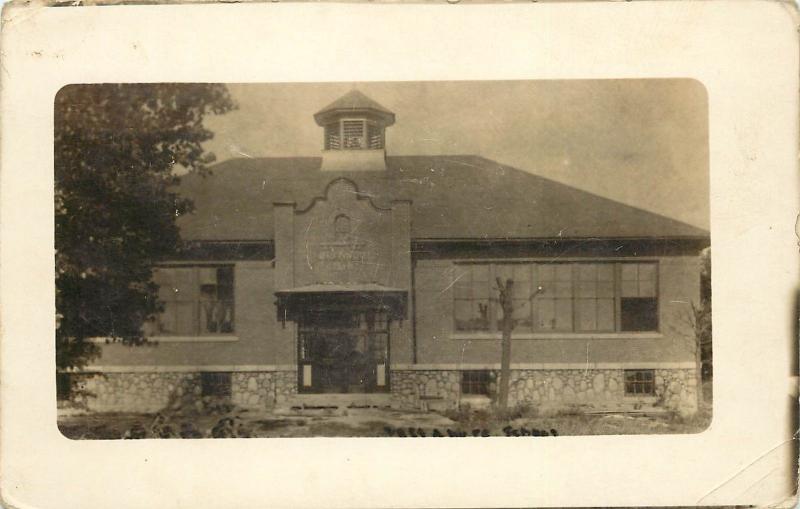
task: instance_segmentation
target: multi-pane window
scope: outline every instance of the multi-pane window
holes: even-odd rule
[[[547,262],[498,264],[480,263],[458,264],[454,285],[454,308],[455,328],[459,331],[501,331],[503,314],[500,304],[496,280],[513,279],[513,315],[515,332],[585,332],[658,331],[657,264],[653,262],[636,263],[622,262]],[[486,320],[487,312],[494,320]]]
[[[575,302],[576,306],[576,329],[580,331],[615,331],[615,323],[614,266],[610,264],[578,264],[576,272],[577,276]]]
[[[542,288],[533,298],[534,310],[536,317],[534,329],[544,331],[572,331],[574,326],[573,315],[574,310],[573,293],[574,288],[573,275],[573,268],[571,264],[534,264],[535,275],[534,280],[537,289]]]
[[[653,330],[657,328],[658,318],[657,284],[655,264],[622,264],[621,269],[621,330],[628,331],[640,331]]]
[[[223,372],[201,372],[201,386],[202,396],[231,396],[231,374]]]
[[[489,273],[489,266],[481,264],[460,266],[454,285],[454,293],[455,297],[454,306],[455,325],[456,330],[467,331],[485,331],[490,329],[489,309],[491,289],[494,285],[490,284]]]
[[[232,266],[190,266],[188,267],[159,267],[154,272],[154,282],[159,285],[159,298],[164,305],[164,311],[156,318],[154,335],[182,335],[189,336],[234,333],[234,286]]]
[[[461,390],[462,394],[469,395],[489,395],[491,379],[490,372],[485,370],[470,370],[468,371],[462,371]]]
[[[625,395],[655,395],[654,374],[654,370],[624,370],[625,384]]]
[[[531,266],[526,264],[503,264],[505,265],[495,265],[494,272],[495,277],[500,277],[503,282],[511,278],[514,282],[512,293],[513,307],[513,317],[517,326],[528,328],[532,326],[531,300],[532,288]],[[496,326],[498,330],[502,329],[503,312],[499,305],[495,305]],[[491,287],[497,287],[494,282]]]

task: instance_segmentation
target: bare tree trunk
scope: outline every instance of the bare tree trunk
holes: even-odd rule
[[[703,362],[703,312],[702,303],[699,307],[692,303],[692,315],[694,331],[694,358],[695,364],[696,392],[698,409],[701,407],[704,401],[702,380]]]
[[[703,366],[702,357],[702,343],[699,333],[697,337],[695,353],[695,365],[696,389],[698,409],[701,407],[704,401],[702,378],[702,370]]]
[[[509,392],[510,380],[511,346],[512,347],[511,335],[514,327],[513,318],[513,303],[512,296],[514,283],[512,279],[508,279],[504,286],[499,278],[497,278],[499,293],[499,302],[503,312],[502,325],[502,344],[501,367],[501,375],[499,387],[498,406],[501,409],[507,409]]]

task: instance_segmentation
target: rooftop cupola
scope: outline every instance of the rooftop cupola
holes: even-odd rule
[[[395,123],[395,114],[357,90],[352,90],[315,114],[314,118],[317,124],[324,128],[324,137],[322,171],[373,171],[386,169],[385,152],[385,129]]]

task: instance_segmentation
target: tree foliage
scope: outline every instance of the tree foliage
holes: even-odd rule
[[[712,313],[711,290],[711,253],[710,248],[705,248],[701,254],[701,295],[699,304],[692,304],[693,324],[701,361],[702,365],[702,379],[709,379],[712,375],[712,362],[713,358],[712,341]]]
[[[175,218],[190,211],[192,204],[174,193],[176,164],[190,171],[206,171],[206,165],[213,161],[213,155],[205,152],[201,144],[212,138],[214,134],[202,125],[205,115],[225,113],[235,107],[225,85],[201,84],[102,84],[98,85],[72,85],[60,90],[55,99],[55,150],[56,344],[57,368],[82,367],[98,354],[98,347],[87,338],[102,337],[132,345],[143,344],[142,324],[158,310],[157,288],[151,281],[153,262],[175,254],[181,242]]]

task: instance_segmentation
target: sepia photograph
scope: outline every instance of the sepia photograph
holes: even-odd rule
[[[58,429],[69,439],[340,437],[550,437],[572,435],[686,434],[703,432],[711,422],[713,388],[709,192],[708,104],[705,86],[691,79],[453,81],[229,84],[177,83],[70,84],[59,90],[54,103],[56,346]]]
[[[794,507],[797,493],[798,327],[800,292],[798,137],[800,42],[793,8],[774,2],[372,2],[251,2],[166,5],[5,5],[0,44],[0,506],[38,509],[279,507],[283,508]]]

